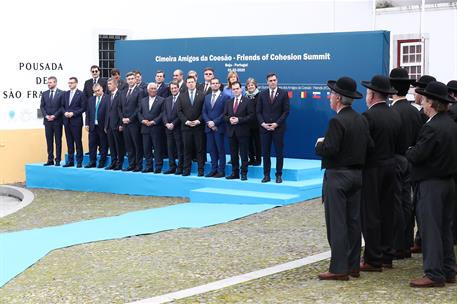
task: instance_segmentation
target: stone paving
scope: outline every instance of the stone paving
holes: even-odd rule
[[[273,209],[224,224],[198,229],[180,229],[153,234],[80,245],[54,251],[0,289],[0,303],[126,303],[192,287],[286,262],[329,250],[326,239],[323,209],[320,198],[296,204]],[[440,289],[420,291],[407,287],[410,278],[421,275],[421,261],[416,258],[399,262],[396,268],[378,275],[364,274],[361,279],[347,282],[319,282],[315,276],[326,269],[328,260],[217,291],[181,300],[175,303],[397,303],[451,303],[457,292],[456,285]],[[38,200],[16,214],[0,219],[0,231],[8,231],[55,225],[74,221],[118,214],[130,211],[184,202],[184,199],[128,196],[61,191],[33,190]]]

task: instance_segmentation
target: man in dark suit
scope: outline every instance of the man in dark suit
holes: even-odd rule
[[[232,174],[226,177],[228,179],[236,179],[240,178],[240,168],[239,159],[241,156],[241,180],[247,180],[249,143],[250,123],[254,118],[255,113],[253,103],[247,98],[242,96],[241,84],[237,81],[232,83],[233,98],[226,102],[224,113],[224,118],[227,124],[227,135],[229,139],[229,143],[230,147],[232,164]]]
[[[408,162],[404,155],[407,149],[415,144],[419,131],[423,124],[420,113],[411,104],[406,98],[408,91],[413,80],[410,79],[407,70],[403,68],[394,68],[390,73],[389,79],[393,88],[398,92],[392,96],[391,108],[400,115],[401,122],[401,126],[397,140],[397,145],[395,158],[396,162],[396,190],[394,193],[395,198],[394,211],[394,240],[393,238],[394,257],[399,259],[411,257],[410,249],[413,245],[414,221],[414,209],[411,197],[412,192],[411,185],[409,181],[409,173]]]
[[[82,167],[83,155],[82,134],[83,120],[82,115],[86,108],[87,100],[83,92],[77,89],[78,81],[76,77],[70,77],[68,82],[70,90],[66,91],[63,95],[62,100],[63,121],[68,151],[68,162],[62,167],[70,167],[74,166],[75,152],[75,145],[76,147],[76,160],[78,169]]]
[[[100,77],[100,70],[99,66],[95,65],[92,65],[90,69],[92,76],[91,78],[85,81],[83,91],[87,101],[90,97],[94,95],[93,88],[94,85],[98,83],[102,86],[103,90],[103,92],[107,92],[107,79],[105,78]]]
[[[48,90],[42,93],[41,98],[40,107],[43,117],[44,117],[43,122],[45,129],[45,134],[47,145],[47,150],[48,158],[44,166],[54,165],[54,141],[56,146],[55,163],[56,166],[60,166],[62,147],[62,108],[61,103],[63,92],[57,88],[57,78],[51,75],[48,79]]]
[[[163,98],[157,95],[157,87],[156,83],[149,83],[147,87],[148,93],[149,96],[142,98],[138,113],[139,120],[141,124],[141,133],[143,137],[143,149],[146,162],[145,167],[142,172],[145,173],[150,172],[159,173],[162,171],[163,161],[163,146],[162,144],[163,140],[161,136],[163,127],[162,122],[162,112],[164,100]],[[153,157],[155,162],[155,166],[153,166]]]
[[[203,144],[204,130],[204,126],[202,116],[202,111],[204,100],[204,95],[200,92],[196,90],[196,82],[194,77],[189,76],[186,80],[187,91],[180,93],[178,100],[177,110],[178,116],[181,122],[182,133],[184,145],[184,157],[183,176],[190,176],[192,155],[192,148],[195,146],[198,168],[198,176],[204,176],[205,149]]]
[[[120,74],[120,70],[116,68],[112,68],[114,69],[111,69],[111,77],[115,79],[118,83],[118,90],[123,91],[128,89],[129,87],[129,85],[121,78]]]
[[[364,259],[360,267],[360,271],[370,271],[381,272],[384,268],[392,268],[392,254],[394,193],[396,189],[395,156],[397,140],[400,132],[401,120],[397,112],[391,109],[386,102],[389,95],[398,93],[391,86],[388,77],[381,75],[376,75],[369,81],[362,81],[362,85],[367,88],[366,99],[368,110],[363,113],[368,122],[370,134],[374,142],[374,149],[369,151],[365,166],[362,172],[363,182],[361,197],[362,230],[365,241]]]
[[[228,96],[223,95],[220,89],[220,80],[214,77],[211,81],[211,87],[212,93],[205,96],[205,100],[203,108],[202,116],[205,123],[205,130],[207,141],[207,146],[211,159],[211,171],[204,176],[209,177],[214,177],[219,178],[225,176],[226,156],[225,149],[224,136],[226,124],[224,120],[224,114],[225,104],[228,99]]]
[[[406,151],[406,156],[411,163],[411,180],[417,182],[417,188],[418,194],[416,212],[418,224],[422,239],[423,267],[425,276],[410,282],[410,287],[442,287],[447,283],[456,283],[455,254],[452,239],[452,221],[455,204],[455,188],[454,177],[457,173],[457,126],[447,113],[448,104],[454,101],[449,98],[447,86],[440,82],[430,82],[425,89],[416,89],[416,93],[423,96],[422,102],[423,108],[429,119],[421,129],[416,145]]]
[[[119,105],[119,116],[121,117],[123,130],[124,140],[128,158],[128,167],[122,170],[127,171],[131,171],[138,172],[142,170],[143,153],[143,149],[140,136],[140,124],[138,120],[138,109],[142,94],[139,88],[136,86],[134,73],[130,72],[126,74],[128,89],[121,92],[121,97]]]
[[[259,101],[256,108],[257,118],[261,127],[261,136],[264,171],[264,177],[262,180],[263,183],[270,181],[271,160],[270,157],[272,142],[274,146],[276,154],[276,183],[282,183],[283,154],[284,140],[284,134],[286,130],[286,119],[289,113],[290,105],[287,91],[278,88],[277,77],[275,73],[271,73],[266,76],[269,88],[269,89],[262,91],[259,96]]]
[[[367,150],[373,143],[369,134],[367,120],[351,108],[354,100],[362,98],[362,94],[358,92],[356,83],[351,77],[341,77],[336,81],[330,80],[327,84],[331,90],[330,101],[330,107],[338,114],[329,121],[328,129],[324,137],[317,140],[315,148],[316,153],[322,157],[322,168],[326,168],[323,183],[323,201],[325,208],[325,215],[328,241],[331,248],[331,257],[329,271],[319,274],[319,280],[348,280],[349,276],[360,277],[359,269],[361,242],[360,198],[362,183],[362,168],[365,162]]]
[[[124,159],[125,153],[125,147],[122,130],[122,123],[121,118],[119,114],[119,105],[121,101],[121,91],[117,87],[117,80],[113,78],[109,78],[107,83],[109,92],[109,101],[107,105],[106,111],[105,126],[105,130],[107,134],[110,152],[111,162],[110,166],[107,167],[106,170],[121,170],[123,166]]]
[[[155,81],[157,85],[157,96],[159,96],[165,98],[169,96],[170,96],[170,90],[169,86],[165,84],[165,75],[164,71],[160,70],[159,69],[156,73],[155,77]]]
[[[98,168],[102,168],[105,167],[108,149],[108,140],[105,128],[105,121],[108,103],[110,102],[110,97],[108,94],[104,94],[103,87],[99,84],[95,84],[93,90],[95,95],[90,97],[87,103],[85,121],[86,129],[89,133],[89,153],[90,159],[89,163],[84,168],[92,168],[96,167],[97,153],[97,148],[99,148],[100,154],[100,158]]]
[[[168,152],[169,168],[164,174],[173,174],[180,175],[183,171],[183,144],[181,128],[181,124],[177,112],[177,102],[180,93],[178,83],[175,81],[171,81],[170,86],[171,96],[167,97],[164,102],[162,119],[165,127],[165,132],[167,140],[167,148]],[[178,160],[178,165],[176,162],[176,157]]]

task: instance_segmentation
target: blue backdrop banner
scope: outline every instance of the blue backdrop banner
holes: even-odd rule
[[[165,71],[167,82],[171,81],[172,72],[176,69],[181,69],[186,73],[190,70],[196,70],[199,75],[198,83],[203,81],[203,68],[208,67],[214,68],[217,77],[225,84],[228,71],[234,70],[239,74],[242,84],[249,77],[255,77],[261,89],[266,88],[266,75],[270,72],[274,72],[278,75],[279,86],[289,92],[291,109],[287,122],[287,129],[285,141],[285,156],[295,158],[315,158],[314,145],[317,138],[325,134],[328,120],[334,115],[328,104],[329,91],[326,85],[327,80],[345,76],[349,76],[357,80],[359,91],[365,94],[365,90],[360,84],[360,80],[369,80],[375,74],[388,74],[390,33],[386,31],[372,31],[370,32],[358,32],[257,36],[174,39],[146,40],[128,40],[116,42],[116,65],[123,75],[129,71],[136,69],[141,71],[146,82],[153,81],[156,69]],[[365,110],[365,103],[363,99],[353,105],[359,111]]]

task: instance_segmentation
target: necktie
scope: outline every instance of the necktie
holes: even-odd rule
[[[233,108],[234,113],[236,114],[239,104],[239,98],[237,98],[239,97],[235,98],[235,102]]]
[[[127,96],[128,97],[131,95],[132,89],[131,87],[128,91]]]
[[[97,78],[94,78],[93,81],[94,86],[97,82]]]
[[[209,85],[208,83],[205,83],[204,93],[206,93],[208,89]]]
[[[98,124],[98,113],[99,105],[101,100],[101,96],[98,96],[97,99],[95,113],[95,120]]]
[[[191,96],[190,97],[192,106],[194,103],[194,91],[191,91]]]
[[[49,96],[51,103],[53,100],[54,96],[54,92],[52,89],[50,92],[50,96]]]
[[[173,97],[172,106],[172,110],[173,110],[175,105],[176,99],[178,97],[174,96]]]
[[[212,95],[211,104],[211,108],[213,108],[215,104],[216,98],[216,93],[213,93]]]
[[[111,100],[110,104],[111,106],[115,95],[114,93],[111,93]]]
[[[275,96],[274,92],[276,91],[272,90],[271,92],[270,99],[270,103],[273,103]]]

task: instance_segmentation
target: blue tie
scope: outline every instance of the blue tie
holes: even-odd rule
[[[191,91],[191,95],[190,100],[191,98],[191,103],[193,106],[194,102],[194,91]]]
[[[98,95],[96,104],[95,117],[95,121],[98,121],[98,110],[101,98],[101,96],[99,96]]]

